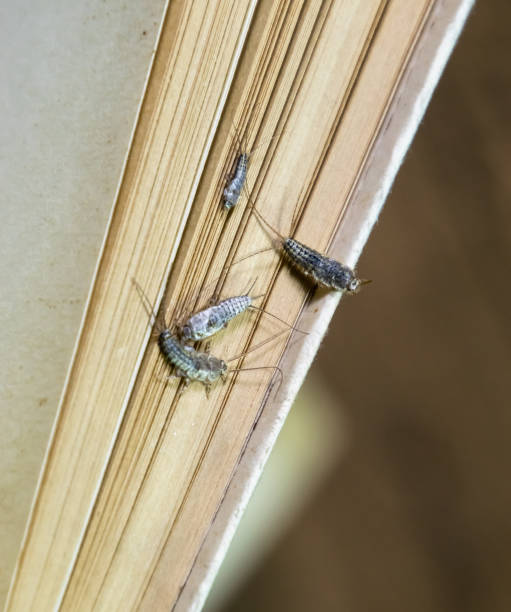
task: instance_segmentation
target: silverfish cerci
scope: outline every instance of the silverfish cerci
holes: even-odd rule
[[[261,214],[252,203],[251,207],[259,221],[278,237],[278,244],[289,262],[293,265],[306,277],[310,278],[318,285],[324,288],[353,294],[357,292],[363,284],[368,284],[370,280],[358,278],[354,270],[347,266],[318,252],[293,238],[281,235]]]

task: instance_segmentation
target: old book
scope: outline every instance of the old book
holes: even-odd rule
[[[243,142],[252,152],[248,174],[248,190],[261,213],[278,230],[354,267],[471,2],[448,0],[384,0],[315,2],[263,1],[200,3],[183,0],[169,4],[90,298],[8,600],[8,610],[188,609],[200,606],[238,516],[338,302],[339,294],[312,290],[311,284],[290,271],[248,206],[246,193],[229,214],[222,206],[222,192]],[[225,384],[215,383],[208,397],[198,382],[182,393],[182,380],[166,380],[170,373],[151,334],[151,320],[132,281],[139,283],[151,305],[169,325],[215,295],[238,295],[255,279],[261,307],[310,334],[289,333],[284,324],[259,312],[248,312],[211,340],[211,353],[226,360],[230,369]]]

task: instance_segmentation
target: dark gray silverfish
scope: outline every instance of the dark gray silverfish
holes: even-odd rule
[[[284,237],[272,226],[267,222],[255,206],[251,204],[252,209],[257,218],[261,223],[278,237],[278,244],[289,262],[306,277],[310,278],[318,285],[325,288],[348,293],[356,293],[362,285],[371,281],[358,278],[354,270],[343,264],[322,254],[291,237]]]

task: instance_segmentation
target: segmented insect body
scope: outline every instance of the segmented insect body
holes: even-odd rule
[[[226,361],[218,358],[211,354],[197,351],[192,347],[181,343],[178,337],[166,327],[158,334],[158,342],[160,351],[167,362],[175,368],[176,375],[183,378],[187,387],[193,380],[204,384],[207,396],[212,384],[219,379],[225,380],[229,372],[233,373],[254,370],[274,370],[282,376],[282,370],[277,366],[263,366],[251,368],[236,368],[228,369],[227,363],[234,361],[259,348],[279,336],[281,332],[267,339],[249,350],[239,354]],[[138,283],[132,279],[140,295],[143,304],[151,319],[156,323],[157,316],[154,312],[147,297]]]
[[[292,238],[286,238],[282,244],[282,249],[293,265],[297,267],[304,276],[311,278],[320,286],[338,291],[346,291],[352,293],[357,291],[362,281],[357,278],[353,270],[347,266],[316,251]]]
[[[268,223],[252,203],[252,209],[260,222],[278,236],[278,244],[289,261],[305,276],[314,280],[319,286],[337,291],[352,293],[357,292],[362,284],[367,284],[369,280],[358,278],[354,270],[347,266],[316,251],[291,237],[284,237],[272,226]]]
[[[242,153],[238,156],[232,178],[229,181],[223,191],[223,204],[225,209],[229,210],[233,208],[237,203],[246,180],[249,158],[249,153]]]
[[[160,334],[158,338],[158,343],[162,354],[170,365],[175,366],[177,375],[184,378],[187,385],[192,381],[198,381],[203,383],[207,388],[220,378],[225,378],[227,371],[227,365],[223,360],[219,359],[212,355],[195,351],[192,347],[183,345],[179,342],[178,338],[171,333],[169,329],[165,329]]]
[[[203,310],[191,316],[181,328],[181,337],[187,341],[198,341],[209,337],[216,333],[226,326],[228,322],[252,306],[252,298],[248,295],[243,295],[226,299],[217,304]]]

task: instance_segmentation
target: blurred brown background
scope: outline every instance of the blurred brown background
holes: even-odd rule
[[[508,483],[511,460],[511,414],[509,397],[511,364],[510,293],[511,97],[509,26],[511,6],[507,0],[479,1],[470,17],[358,267],[376,281],[355,298],[344,299],[310,376],[318,372],[333,386],[350,433],[349,447],[296,523],[282,534],[277,547],[224,610],[241,610],[444,611],[511,611],[511,491]]]

